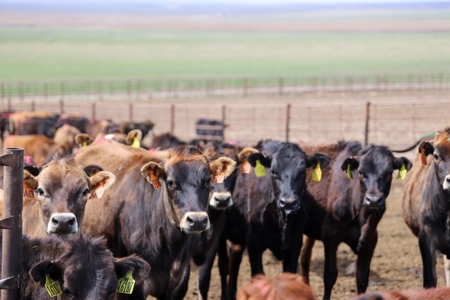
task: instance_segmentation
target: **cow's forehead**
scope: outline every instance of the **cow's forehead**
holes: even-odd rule
[[[38,181],[44,184],[61,183],[76,185],[79,184],[88,183],[89,181],[88,177],[85,173],[83,169],[76,164],[68,163],[64,160],[60,160],[53,163],[51,163],[45,168],[41,172],[38,176]]]

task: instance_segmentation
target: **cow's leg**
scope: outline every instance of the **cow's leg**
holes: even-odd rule
[[[227,293],[230,300],[235,299],[236,295],[237,287],[237,282],[240,263],[241,263],[244,250],[245,250],[245,246],[243,245],[233,244],[230,249],[229,272],[228,284],[227,285],[228,289]]]
[[[169,285],[166,294],[166,298],[172,300],[182,300],[185,296],[187,292],[188,288],[188,284],[190,272],[190,264],[188,263],[187,262],[186,267],[180,267],[180,272],[184,272],[179,276],[179,282],[176,278],[171,278],[169,281]]]
[[[227,300],[227,283],[228,269],[229,263],[227,246],[225,237],[221,237],[219,238],[218,247],[218,262],[219,272],[221,279],[221,290],[222,288],[221,299],[223,300]]]
[[[430,243],[426,235],[422,231],[419,235],[419,247],[421,252],[423,267],[423,287],[425,288],[436,287],[437,283],[437,279],[435,267],[436,263],[435,250],[433,246]]]
[[[216,241],[208,251],[206,254],[206,257],[204,262],[199,268],[198,286],[199,298],[200,300],[207,299],[207,295],[210,287],[211,272],[216,254],[217,252],[218,245],[218,241]]]
[[[446,282],[446,286],[449,287],[450,287],[450,260],[446,258],[448,257],[445,255],[443,255],[444,261],[445,274]]]
[[[302,235],[303,230],[299,230],[298,233],[293,236],[293,242],[290,246],[290,247],[287,251],[284,259],[283,260],[283,272],[296,273],[297,273],[299,256],[300,256],[300,250],[301,252],[303,242]]]
[[[248,242],[248,252],[249,260],[251,268],[251,273],[252,277],[256,275],[257,274],[264,274],[262,260],[263,251],[264,253],[263,247],[261,247],[261,243],[259,243],[255,240],[260,240],[259,238],[255,238],[252,240],[251,238]]]
[[[365,242],[359,251],[357,259],[356,279],[357,285],[357,293],[360,294],[365,293],[369,282],[370,266],[371,260],[373,256],[374,250],[377,243],[378,236],[376,230],[372,236],[370,240]]]
[[[303,244],[300,256],[300,260],[301,268],[300,273],[302,277],[302,281],[307,284],[309,284],[309,274],[311,258],[312,254],[312,250],[315,243],[315,240],[305,235],[306,239],[304,244],[303,242]]]
[[[323,300],[329,300],[331,297],[331,292],[334,285],[336,281],[338,276],[337,259],[337,249],[339,244],[338,240],[332,237],[324,237],[323,241],[324,245],[325,254],[324,277],[324,293]]]

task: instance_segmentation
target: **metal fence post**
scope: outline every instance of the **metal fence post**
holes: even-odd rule
[[[225,123],[226,121],[226,106],[224,105],[222,105],[222,127],[223,125],[222,130],[222,136],[223,140],[227,140],[225,138],[225,128],[227,127]]]
[[[286,134],[285,136],[286,142],[289,142],[289,138],[290,124],[290,117],[291,105],[289,104],[287,104],[286,111]]]
[[[370,102],[366,102],[366,107],[365,124],[365,132],[364,137],[365,135],[364,141],[365,139],[365,145],[369,144],[368,143],[369,133],[369,129],[370,111]]]
[[[0,288],[4,289],[1,293],[1,299],[16,300],[20,299],[20,295],[22,251],[22,229],[23,187],[23,176],[24,150],[21,148],[4,148],[4,155],[0,156],[0,165],[4,165],[4,201],[3,212],[4,218],[0,220],[0,228],[8,230],[3,230],[2,245],[2,273],[3,279],[0,280]]]

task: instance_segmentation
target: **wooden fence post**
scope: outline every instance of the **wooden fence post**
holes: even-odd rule
[[[92,114],[91,116],[93,121],[97,120],[96,119],[96,103],[94,102],[92,102]]]
[[[225,138],[225,128],[227,127],[226,124],[226,106],[224,105],[222,105],[222,127],[223,125],[222,132],[222,136],[223,140],[227,140]]]
[[[285,138],[286,142],[289,142],[290,123],[290,117],[291,105],[289,104],[287,104],[286,111],[286,133]]]
[[[60,113],[63,114],[64,112],[64,103],[62,99],[61,99],[59,103],[60,109]]]
[[[170,110],[170,133],[172,134],[174,133],[175,123],[174,118],[175,120],[175,106],[176,105],[172,104]]]
[[[369,135],[369,129],[370,111],[370,101],[366,102],[366,107],[365,124],[365,133],[364,135],[365,145],[368,145]]]
[[[129,121],[132,122],[133,118],[133,103],[129,103]]]

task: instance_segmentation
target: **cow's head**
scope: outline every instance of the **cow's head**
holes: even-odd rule
[[[36,263],[29,272],[32,279],[43,286],[48,281],[47,276],[59,287],[62,294],[60,299],[87,299],[85,300],[113,299],[117,289],[119,279],[125,277],[129,271],[137,284],[147,277],[150,270],[149,264],[141,258],[133,255],[118,259],[113,257],[111,252],[106,245],[106,241],[102,238],[89,238],[84,235],[62,241],[60,247],[64,248],[61,256],[54,260],[46,260]]]
[[[433,165],[435,170],[435,174],[438,180],[444,191],[450,191],[450,127],[448,127],[443,130],[438,132],[435,137],[433,145],[426,141],[422,142],[419,146],[419,152],[422,157],[422,163],[426,165],[426,157],[431,154],[433,157]]]
[[[386,206],[386,199],[390,192],[393,174],[393,170],[402,170],[405,172],[411,170],[412,164],[406,157],[396,158],[388,148],[384,146],[379,146],[369,145],[361,150],[358,157],[350,157],[344,160],[341,169],[346,172],[349,179],[359,180],[363,206],[369,209],[377,210],[379,209],[384,210]],[[354,176],[354,170],[358,170],[359,174]]]
[[[211,161],[197,148],[190,146],[181,146],[169,150],[166,158],[160,160],[156,159],[145,164],[141,169],[141,174],[155,189],[164,188],[164,206],[167,212],[167,216],[172,224],[186,233],[198,233],[209,228],[210,224],[207,212],[209,195],[212,183],[220,183],[225,179],[233,172],[236,163],[231,159],[227,157],[220,157]]]
[[[214,183],[211,185],[211,189],[209,201],[209,204],[211,208],[219,210],[223,210],[233,205],[232,194],[234,190],[236,182],[237,174],[235,169],[223,182],[219,183]],[[206,145],[204,149],[204,153],[213,160],[222,157],[227,157],[234,161],[238,161],[238,148],[233,145],[225,143],[219,144],[210,144]]]
[[[92,199],[101,198],[105,190],[109,188],[115,181],[115,177],[112,173],[102,171],[97,173],[91,177],[88,177],[83,169],[76,163],[74,159],[62,158],[56,158],[45,166],[37,177],[32,176],[28,171],[24,171],[24,199],[39,202],[39,214],[40,222],[47,234],[65,235],[76,233],[83,222],[85,206],[88,199]]]
[[[272,180],[274,196],[277,203],[278,209],[282,209],[288,214],[293,211],[300,209],[301,200],[306,189],[306,172],[307,168],[320,169],[326,167],[329,163],[330,159],[327,155],[320,153],[308,156],[300,149],[298,145],[291,143],[279,143],[276,150],[266,156],[262,153],[254,153],[248,157],[248,161],[253,168],[261,168],[258,164],[270,169],[270,175]]]

